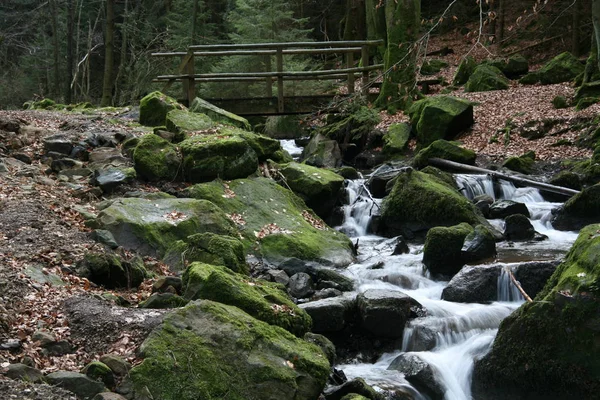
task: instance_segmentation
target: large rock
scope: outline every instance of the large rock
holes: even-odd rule
[[[493,234],[489,229],[482,225],[476,225],[471,233],[468,234],[463,243],[460,254],[465,263],[472,263],[477,262],[495,257],[497,253],[496,250],[496,240]]]
[[[532,303],[526,303],[502,322],[491,351],[475,364],[473,383],[474,398],[499,400],[544,398],[550,400],[595,398],[600,390],[600,343],[597,339],[600,335],[600,280],[600,264],[598,260],[600,252],[600,224],[584,227],[563,263],[558,267],[544,288]]]
[[[213,122],[207,115],[190,112],[186,110],[181,110],[176,109],[169,111],[166,117],[165,125],[168,131],[174,133],[175,135],[173,139],[174,142],[180,142],[190,135],[196,133],[198,134],[205,133],[214,126]]]
[[[343,296],[339,296],[300,304],[299,306],[310,315],[313,322],[313,332],[325,334],[335,332],[339,332],[345,329],[356,317],[356,312],[355,308],[356,304],[355,298]]]
[[[335,206],[339,204],[344,193],[344,178],[334,172],[304,164],[300,164],[295,162],[291,162],[280,166],[280,171],[286,179],[285,181],[288,187],[302,198],[310,208],[312,208],[321,218],[326,219],[331,215]]]
[[[394,359],[387,370],[394,370],[402,372],[406,380],[410,382],[419,392],[424,393],[433,400],[443,400],[446,391],[444,386],[439,380],[434,372],[433,368],[416,354],[410,353],[404,353]]]
[[[412,170],[408,170],[399,174],[395,181],[392,191],[384,200],[382,204],[381,221],[378,231],[390,236],[402,235],[409,238],[413,236],[415,232],[422,232],[436,226],[451,226],[466,222],[472,225],[481,224],[489,226],[477,208],[454,188],[438,178],[428,174]]]
[[[166,116],[168,112],[175,109],[184,110],[184,106],[180,104],[174,99],[160,92],[154,91],[143,98],[140,102],[140,115],[139,120],[142,125],[151,126],[161,126],[165,124]]]
[[[453,85],[462,85],[466,83],[474,71],[477,66],[476,60],[471,56],[467,56],[463,59],[462,59],[456,71],[455,75],[453,79]]]
[[[517,54],[505,59],[495,59],[484,62],[489,65],[493,66],[497,68],[507,77],[511,79],[517,78],[527,73],[529,69],[529,64],[527,60],[521,54]]]
[[[473,165],[475,164],[476,154],[474,151],[463,148],[451,142],[441,139],[435,141],[428,146],[417,153],[412,163],[415,168],[423,168],[427,166],[430,158],[439,158],[464,164]]]
[[[250,123],[244,118],[220,108],[200,98],[196,97],[193,101],[190,107],[190,111],[196,113],[201,113],[206,115],[214,122],[235,126],[242,129],[248,130],[252,129]]]
[[[568,52],[564,52],[554,58],[542,67],[537,73],[539,80],[542,84],[552,84],[570,81],[574,79],[584,71],[584,65],[572,54]]]
[[[81,399],[90,399],[100,392],[108,391],[107,390],[103,383],[96,381],[81,373],[62,371],[58,371],[47,375],[46,379],[48,383],[71,391],[77,395]]]
[[[454,275],[461,269],[465,262],[461,256],[461,250],[466,237],[475,231],[468,223],[462,223],[458,225],[449,227],[436,227],[432,228],[427,232],[423,252],[423,263],[434,277],[450,277]]]
[[[403,154],[406,151],[411,134],[412,127],[406,123],[397,123],[389,126],[387,133],[383,137],[383,143],[382,152],[387,156],[391,156]]]
[[[110,231],[119,245],[127,249],[154,256],[161,255],[178,240],[185,240],[188,236],[198,233],[210,232],[223,235],[229,235],[235,232],[234,224],[221,209],[206,200],[184,199],[156,199],[152,200],[136,198],[122,198],[115,201],[99,213],[96,221],[102,229]]]
[[[259,280],[252,279],[247,276],[235,273],[225,267],[193,262],[186,271],[183,278],[185,298],[194,300],[199,299],[206,299],[237,307],[256,318],[273,325],[279,326],[299,336],[304,335],[311,327],[311,320],[307,313],[296,306],[284,291],[281,285]]]
[[[357,296],[357,303],[358,311],[362,324],[362,328],[376,337],[389,338],[401,338],[407,321],[412,318],[423,312],[422,306],[415,300],[409,296],[401,292],[382,289],[369,289]]]
[[[303,162],[309,165],[321,168],[336,168],[341,166],[342,162],[342,154],[337,141],[330,139],[325,136],[320,134],[313,136],[308,144],[305,148],[302,155]]]
[[[165,180],[171,181],[176,179],[181,176],[182,166],[182,157],[176,146],[156,135],[149,134],[142,137],[133,151],[134,166],[137,173],[140,177],[150,181]]]
[[[346,236],[328,227],[316,216],[308,210],[305,203],[291,191],[266,178],[253,178],[232,181],[228,183],[216,182],[191,186],[186,192],[190,197],[210,200],[231,216],[234,221],[241,227],[240,238],[247,252],[257,254],[271,264],[279,265],[287,260],[295,258],[304,261],[318,261],[322,264],[341,267],[349,265],[353,261],[352,244]]]
[[[465,86],[465,92],[478,92],[509,89],[509,81],[504,75],[501,70],[491,65],[482,64],[477,66],[475,70],[468,80]]]
[[[87,278],[92,282],[110,288],[134,288],[139,286],[148,275],[141,257],[135,257],[130,260],[126,260],[116,254],[95,254],[90,252],[86,254],[82,260],[78,263],[76,271],[78,275]]]
[[[507,240],[514,241],[525,241],[532,240],[536,237],[536,232],[533,226],[527,217],[521,214],[513,214],[505,218],[505,226],[504,235]]]
[[[456,136],[470,127],[474,123],[473,114],[473,104],[466,100],[448,96],[436,96],[420,100],[414,103],[408,111],[412,125],[416,131],[418,143],[422,146],[426,146],[439,139],[452,139]]]
[[[217,134],[209,134],[190,137],[179,144],[183,158],[183,169],[185,179],[190,182],[203,182],[212,180],[216,178],[227,179],[245,178],[255,172],[258,167],[258,156],[248,141],[244,139],[232,131],[222,130]]]
[[[504,167],[511,170],[524,174],[531,174],[535,163],[535,153],[532,151],[530,151],[518,157],[514,156],[507,159],[502,165]]]
[[[588,224],[600,222],[600,183],[585,189],[570,199],[560,208],[554,212],[552,224],[555,229],[562,230],[578,230]]]
[[[503,219],[511,215],[521,214],[529,218],[530,214],[527,207],[524,203],[516,202],[512,200],[498,200],[491,205],[489,212],[490,218],[495,219]]]
[[[314,400],[320,395],[328,376],[330,366],[326,356],[320,348],[296,337],[284,330],[253,318],[239,309],[202,299],[193,303],[167,316],[163,324],[156,328],[141,346],[140,352],[143,362],[132,369],[130,374],[136,393],[146,399],[181,400],[223,398],[234,400],[254,399],[259,400],[287,399],[304,400]]]

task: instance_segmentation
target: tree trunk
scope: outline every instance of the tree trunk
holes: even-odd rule
[[[505,10],[506,0],[499,0],[498,5],[498,13],[497,20],[496,33],[497,43],[500,48],[503,47],[504,36],[505,18]]]
[[[417,52],[414,45],[419,33],[420,25],[420,0],[386,0],[385,5],[385,14],[387,37],[387,43],[384,62],[385,73],[379,97],[376,101],[377,107],[386,107],[392,111],[405,108],[410,105],[417,90],[416,79],[416,58]]]
[[[196,43],[197,29],[197,25],[199,9],[199,0],[192,0],[194,1],[193,6],[192,21],[192,25],[191,36],[190,44],[193,45]]]
[[[595,42],[597,47],[596,49],[597,55],[600,54],[600,0],[592,0],[592,19],[593,23],[594,33]],[[600,71],[600,57],[597,56],[598,68]]]
[[[73,78],[74,52],[74,0],[68,0],[67,7],[68,10],[67,17],[67,80],[68,84],[66,85],[65,92],[65,103],[68,104],[72,103],[72,92],[70,84]]]
[[[365,9],[366,25],[367,39],[370,40],[384,39],[387,43],[387,33],[386,29],[384,8],[379,6],[379,0],[365,0]],[[377,47],[378,59],[380,61],[384,59],[385,51],[385,45]]]
[[[496,32],[497,12],[495,0],[489,0],[488,6],[489,36],[486,42],[490,41],[494,43],[497,42]]]
[[[54,58],[53,67],[54,72],[53,81],[53,96],[60,96],[60,72],[59,61],[60,57],[59,53],[60,51],[58,33],[58,8],[55,0],[50,0],[49,2],[51,18],[53,41],[53,54]]]
[[[129,4],[129,0],[125,0],[124,6],[123,19],[121,25],[121,44],[119,65],[116,78],[114,80],[114,103],[119,104],[125,104],[127,101],[127,96],[121,88],[121,83],[125,81],[125,71],[127,63],[127,46],[129,45],[128,40],[128,30],[129,16],[128,12]]]
[[[365,0],[346,0],[346,9],[344,21],[344,25],[343,40],[364,40],[366,37],[366,28],[365,24],[366,20],[365,11]]]
[[[114,64],[114,0],[106,0],[106,17],[105,40],[105,63],[104,70],[103,91],[101,103],[101,106],[105,107],[111,105],[112,98],[113,80],[112,80]]]
[[[581,23],[580,12],[580,1],[576,0],[573,5],[572,28],[572,44],[571,49],[573,54],[578,57],[581,55],[580,48],[580,27]]]

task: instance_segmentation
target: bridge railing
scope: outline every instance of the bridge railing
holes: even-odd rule
[[[349,94],[354,93],[356,79],[362,77],[362,91],[367,94],[371,71],[382,70],[383,64],[369,65],[369,47],[383,45],[383,40],[368,40],[366,41],[294,42],[280,43],[240,44],[202,45],[189,46],[186,52],[174,52],[152,53],[153,57],[172,57],[181,58],[177,74],[157,76],[152,82],[166,82],[163,92],[169,89],[174,82],[182,82],[183,90],[183,97],[191,104],[196,95],[196,84],[208,82],[265,82],[265,91],[266,99],[273,99],[273,84],[277,86],[277,114],[286,112],[284,86],[284,81],[331,80],[345,80]],[[223,57],[226,56],[264,56],[265,71],[258,72],[197,73],[194,61],[196,57]],[[345,58],[345,68],[304,71],[291,71],[285,70],[284,61],[284,55],[322,55],[325,54],[342,54]],[[355,66],[355,54],[360,54],[360,66]],[[275,69],[272,64],[273,56],[275,60]]]

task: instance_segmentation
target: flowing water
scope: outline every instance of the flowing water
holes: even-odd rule
[[[382,355],[374,364],[358,363],[338,365],[349,378],[362,377],[370,384],[384,390],[401,389],[414,391],[416,399],[428,399],[425,395],[418,393],[404,378],[402,373],[386,369],[398,355],[408,352],[416,355],[429,364],[445,391],[445,400],[471,400],[471,378],[475,360],[485,355],[490,348],[501,321],[523,303],[523,297],[511,282],[507,270],[518,263],[525,261],[555,259],[563,255],[570,247],[578,234],[571,232],[560,232],[553,229],[550,223],[550,211],[560,204],[546,202],[535,188],[517,188],[511,183],[503,180],[495,185],[489,177],[480,175],[456,175],[456,181],[464,195],[470,199],[485,193],[495,199],[509,199],[525,203],[530,211],[532,224],[537,231],[548,236],[546,241],[514,243],[504,242],[498,243],[498,260],[503,266],[498,282],[497,301],[490,304],[474,304],[455,303],[441,300],[442,291],[448,282],[432,281],[421,264],[423,245],[410,245],[410,254],[390,256],[395,244],[394,240],[368,234],[368,225],[372,215],[378,211],[380,201],[369,196],[363,180],[350,181],[347,188],[350,203],[345,208],[345,221],[338,229],[360,243],[357,262],[346,269],[346,275],[354,279],[359,293],[372,288],[380,288],[401,291],[419,301],[427,310],[427,316],[412,320],[405,329],[401,350]],[[433,332],[434,338],[426,351],[418,338],[423,331]],[[503,220],[491,220],[492,225],[503,231]],[[379,268],[370,268],[377,263]]]

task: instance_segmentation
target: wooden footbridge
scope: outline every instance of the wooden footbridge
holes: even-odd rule
[[[242,116],[261,115],[277,115],[310,113],[328,104],[336,97],[351,95],[355,93],[355,83],[360,79],[361,85],[359,89],[366,96],[377,96],[368,92],[373,79],[371,75],[383,71],[383,64],[369,64],[370,47],[383,45],[383,41],[378,40],[365,41],[296,42],[284,43],[205,45],[189,46],[186,52],[152,53],[154,57],[182,58],[178,70],[175,74],[158,76],[152,82],[165,82],[163,92],[169,89],[174,82],[181,82],[183,89],[183,101],[190,104],[195,97],[200,84],[214,82],[230,83],[234,82],[257,83],[264,82],[264,97],[231,98],[208,98],[204,99],[217,106]],[[263,58],[264,72],[197,73],[194,62],[196,57],[227,57],[230,56],[258,56]],[[284,82],[293,81],[313,81],[316,80],[334,80],[347,87],[346,94],[318,94],[306,96],[297,96],[285,93]],[[339,65],[345,65],[341,68],[305,71],[291,71],[285,69],[284,61],[285,55],[324,55],[340,57]]]

